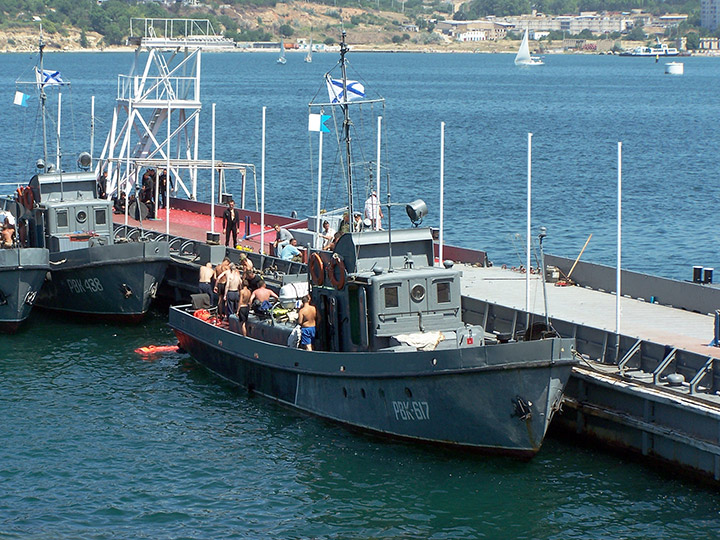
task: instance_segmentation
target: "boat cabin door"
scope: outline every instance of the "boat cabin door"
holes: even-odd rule
[[[336,352],[340,350],[339,345],[339,329],[338,320],[337,299],[333,296],[322,294],[320,321],[324,336],[322,340],[325,350]]]

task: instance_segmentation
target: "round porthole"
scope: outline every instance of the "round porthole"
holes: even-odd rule
[[[418,284],[412,287],[411,294],[412,299],[416,302],[419,302],[423,300],[425,296],[425,289],[423,285]]]
[[[76,217],[77,221],[81,223],[84,223],[87,219],[87,214],[85,211],[81,210],[77,212]]]

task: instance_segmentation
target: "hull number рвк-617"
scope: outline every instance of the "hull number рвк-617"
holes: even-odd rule
[[[429,404],[425,401],[392,401],[392,405],[396,420],[410,421],[429,420]]]

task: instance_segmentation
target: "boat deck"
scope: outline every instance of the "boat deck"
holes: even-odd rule
[[[720,359],[720,348],[707,345],[712,341],[714,333],[714,317],[707,315],[627,297],[623,297],[620,302],[621,316],[620,333],[646,341],[650,341]],[[548,317],[610,332],[616,332],[616,294],[575,286],[557,286],[547,282]],[[525,274],[508,269],[478,267],[458,265],[463,272],[462,294],[486,302],[524,311],[526,288]],[[530,278],[530,312],[544,316],[544,305],[542,276],[533,274]]]
[[[207,238],[207,232],[211,232],[211,216],[182,209],[170,208],[170,235],[197,241],[205,242]],[[167,228],[166,223],[166,211],[161,208],[156,219],[146,219],[141,222],[128,215],[127,226],[141,228],[164,234]],[[243,238],[245,230],[241,221],[238,234],[238,244],[255,252],[259,252],[261,224],[250,222],[250,234],[247,238]],[[224,244],[225,239],[222,230],[222,213],[225,207],[217,207],[218,212],[214,220],[214,231],[220,235],[220,243]],[[275,232],[269,222],[265,227],[265,237],[266,243],[275,240]],[[124,214],[114,214],[113,219],[115,224],[122,225],[126,223]]]

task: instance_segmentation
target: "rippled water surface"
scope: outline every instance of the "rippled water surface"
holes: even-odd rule
[[[136,328],[79,323],[37,312],[19,336],[0,336],[0,538],[499,538],[556,539],[579,538],[711,538],[720,525],[720,497],[715,489],[697,485],[668,471],[553,437],[530,463],[453,453],[375,440],[251,397],[207,373],[186,356],[171,352],[147,362],[133,352],[138,345],[175,343],[160,311]],[[717,163],[720,62],[713,59],[687,58],[684,77],[664,76],[662,62],[599,56],[549,56],[543,69],[517,70],[508,55],[358,54],[351,55],[353,72],[388,100],[386,116],[394,201],[426,198],[432,211],[427,222],[437,224],[440,122],[446,122],[446,219],[451,243],[486,249],[495,262],[519,263],[525,229],[526,133],[533,132],[534,221],[548,227],[547,250],[574,258],[591,232],[593,237],[583,259],[614,263],[617,141],[623,141],[624,265],[668,277],[689,278],[692,264],[717,265]],[[336,56],[317,54],[309,66],[293,53],[282,68],[271,54],[208,54],[203,57],[205,134],[209,134],[209,102],[218,103],[218,152],[224,159],[260,163],[260,107],[267,106],[267,203],[270,211],[306,213],[313,207],[306,108]],[[48,54],[46,64],[73,81],[62,125],[74,125],[65,145],[87,148],[90,95],[96,95],[98,148],[109,128],[118,72],[129,70],[131,54]],[[7,179],[25,179],[38,152],[29,150],[35,125],[34,112],[10,106],[15,79],[31,62],[31,55],[0,55],[0,87],[5,88],[8,106],[0,119],[0,160]],[[208,136],[200,146],[210,157]]]

